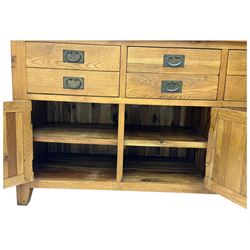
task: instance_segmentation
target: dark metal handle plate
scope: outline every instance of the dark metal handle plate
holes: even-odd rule
[[[84,63],[84,51],[70,50],[63,50],[63,62],[70,63]]]
[[[165,56],[164,54],[163,61],[163,67],[184,67],[185,57],[185,55],[168,54],[166,54]]]
[[[168,80],[166,81],[162,81],[161,84],[161,92],[164,93],[181,93],[182,91],[182,86],[183,82],[181,81],[174,81]]]
[[[68,89],[83,89],[84,87],[84,78],[74,77],[63,77],[63,88]]]

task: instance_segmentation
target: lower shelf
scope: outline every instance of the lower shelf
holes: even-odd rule
[[[46,161],[42,162],[35,162],[34,166],[35,178],[44,179],[54,179],[73,180],[90,181],[88,180],[103,181],[115,181],[116,177],[116,157],[110,156],[97,155],[93,156],[93,155],[80,156],[72,154],[51,154]]]
[[[126,158],[124,168],[123,182],[116,182],[116,156],[91,155],[81,156],[71,154],[69,155],[51,154],[45,162],[36,162],[34,165],[35,178],[34,187],[76,188],[97,189],[141,190],[150,191],[161,191],[184,192],[204,192],[202,185],[203,178],[195,175],[193,163],[182,160],[169,160],[157,159],[150,157],[151,160],[139,157]]]

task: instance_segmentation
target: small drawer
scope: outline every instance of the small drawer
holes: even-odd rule
[[[215,100],[217,96],[218,76],[212,75],[179,75],[163,74],[141,73],[127,73],[126,96],[132,98],[138,98],[173,99],[186,99],[209,100]]]
[[[27,70],[27,89],[28,93],[53,94],[71,95],[94,96],[102,96],[117,97],[119,92],[119,72],[93,72],[89,71],[67,70],[40,69],[29,68]]]
[[[120,57],[120,46],[110,46],[88,45],[74,44],[52,43],[26,42],[26,63],[27,67],[42,68],[74,69],[84,70],[103,71],[119,71]]]
[[[230,75],[246,75],[247,68],[246,64],[247,58],[247,52],[244,50],[230,50],[229,53],[228,63],[227,74]]]
[[[247,99],[246,80],[246,76],[227,76],[226,79],[225,93],[224,100],[229,101],[246,101]]]
[[[159,48],[137,47],[128,47],[128,59],[127,72],[144,72],[167,73],[173,73],[196,74],[213,74],[218,75],[220,70],[221,52],[220,50],[193,49],[165,48]]]

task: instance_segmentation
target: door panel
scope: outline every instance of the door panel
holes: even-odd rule
[[[33,180],[32,162],[33,154],[32,134],[31,117],[31,101],[14,101],[12,102],[4,102],[4,116],[3,114],[4,121],[4,158],[4,187],[8,187],[22,184]]]
[[[211,119],[206,164],[206,170],[205,187],[214,192],[222,195],[243,206],[246,206],[246,141],[247,137],[246,124],[246,112],[229,109],[222,109],[214,108],[211,113]]]

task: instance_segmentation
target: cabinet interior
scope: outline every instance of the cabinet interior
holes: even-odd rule
[[[56,179],[66,179],[109,181],[116,181],[118,132],[118,105],[111,104],[78,103],[60,102],[32,101],[32,116],[34,147],[34,168],[35,178]],[[125,118],[123,176],[122,182],[163,182],[179,181],[188,182],[202,179],[205,174],[205,161],[210,115],[210,108],[202,107],[194,107],[126,105]]]

